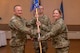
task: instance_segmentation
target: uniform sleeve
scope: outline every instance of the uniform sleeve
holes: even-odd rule
[[[36,24],[36,20],[37,19],[33,18],[31,20],[27,22],[27,26],[31,26]]]
[[[33,18],[31,20],[27,22],[27,27],[28,25],[31,29],[30,37],[32,37],[32,36],[37,34],[37,29],[32,28],[35,27],[36,27],[36,20],[37,19]]]
[[[13,27],[14,28],[19,31],[23,32],[27,32],[26,33],[30,31],[30,29],[25,26],[27,25],[23,25],[23,23],[14,19],[14,20],[11,21],[11,23]]]
[[[47,21],[46,24],[46,25],[42,23],[41,24],[40,28],[45,31],[48,32],[50,31],[51,25],[51,24],[50,20],[47,16],[45,20]]]
[[[49,38],[50,37],[54,36],[60,31],[62,23],[58,23],[54,25],[53,25],[51,29],[51,31],[41,38],[41,40],[45,40]]]

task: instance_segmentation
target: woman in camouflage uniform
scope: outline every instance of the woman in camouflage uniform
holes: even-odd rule
[[[49,38],[50,36],[52,39],[52,46],[53,44],[56,50],[56,53],[68,53],[69,51],[69,43],[70,43],[68,38],[67,37],[68,28],[67,27],[64,23],[64,22],[62,18],[62,14],[60,10],[59,9],[55,9],[54,11],[53,9],[53,17],[55,18],[55,22],[53,23],[52,23],[51,27],[52,27],[50,32],[48,33],[44,36],[40,38],[39,37],[39,42],[41,40],[45,40]]]

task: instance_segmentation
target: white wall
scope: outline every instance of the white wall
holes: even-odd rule
[[[80,39],[80,31],[69,31],[68,34],[68,38],[71,39]]]

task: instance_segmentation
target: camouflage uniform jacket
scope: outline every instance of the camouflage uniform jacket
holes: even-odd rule
[[[26,39],[26,34],[28,33],[25,33],[29,31],[29,28],[26,27],[26,20],[25,19],[15,15],[11,18],[9,25],[10,29],[11,29],[12,35],[10,42],[10,46],[17,46],[24,45],[25,42],[27,38]]]
[[[50,20],[46,15],[42,15],[44,16],[38,18],[41,23],[40,30],[40,35],[42,36],[46,34],[48,31],[49,33],[51,26],[50,28],[51,24]],[[33,38],[37,38],[38,36],[37,31],[36,18],[34,17],[28,24],[29,26],[30,24],[32,29],[31,33]]]
[[[52,39],[52,44],[53,44],[55,48],[60,48],[69,46],[69,39],[67,38],[67,34],[68,30],[66,25],[64,23],[62,18],[60,18],[57,20],[52,24],[51,31],[44,36],[43,35],[42,40],[45,40],[49,38],[50,36]]]

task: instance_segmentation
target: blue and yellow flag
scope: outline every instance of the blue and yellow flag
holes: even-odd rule
[[[60,5],[60,9],[62,13],[62,17],[64,20],[64,11],[63,4],[63,0],[62,0]]]
[[[31,11],[39,7],[39,0],[32,0],[32,5],[30,11]]]

